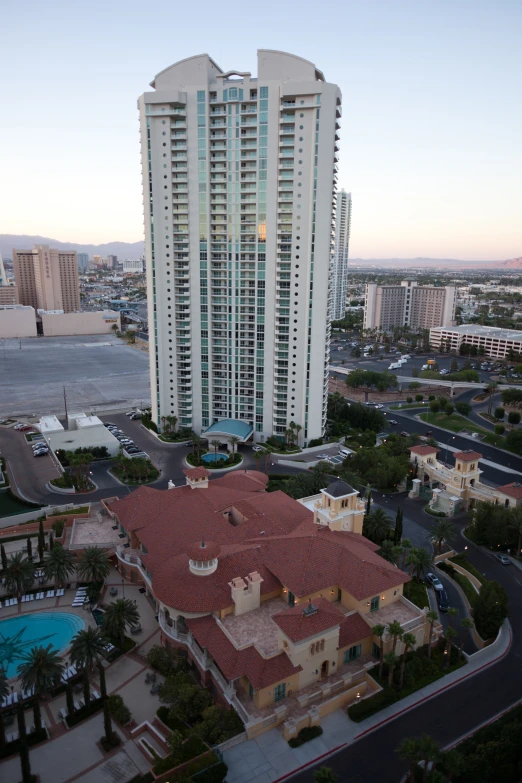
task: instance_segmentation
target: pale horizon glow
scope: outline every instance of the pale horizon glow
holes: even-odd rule
[[[329,81],[339,84],[344,97],[338,186],[352,193],[353,205],[350,259],[433,257],[469,260],[502,260],[522,256],[522,157],[520,139],[522,123],[522,58],[519,39],[522,26],[522,4],[517,0],[441,0],[436,4],[413,0],[327,0],[319,5],[308,0],[283,4],[268,0],[261,6],[224,9],[206,0],[191,4],[161,0],[148,4],[134,0],[93,0],[82,4],[63,0],[4,0],[1,17],[3,34],[2,83],[3,102],[0,157],[0,233],[40,235],[77,243],[143,240],[143,227],[137,99],[159,71],[184,58],[206,51],[222,68],[256,71],[257,48],[285,50],[313,61]]]

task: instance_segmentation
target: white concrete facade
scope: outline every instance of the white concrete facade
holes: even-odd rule
[[[35,312],[33,308],[29,306],[7,304],[2,306],[0,303],[0,338],[5,339],[28,337],[36,337],[37,333]]]
[[[110,456],[116,456],[119,452],[120,446],[119,442],[107,429],[99,418],[95,416],[89,416],[83,413],[68,414],[68,429],[66,430],[55,415],[41,417],[39,428],[50,448],[55,452],[60,449],[66,451],[74,451],[79,448],[106,447]]]
[[[398,285],[379,285],[375,283],[366,284],[364,321],[363,329],[379,329],[384,331],[397,326],[408,326],[414,329],[427,329],[439,326],[451,326],[455,323],[456,291],[455,286],[418,286],[415,280],[404,280]]]
[[[112,327],[116,324],[118,331],[120,327],[120,313],[112,310],[72,313],[49,313],[45,311],[40,312],[44,336],[84,335],[96,334],[108,334],[113,331]]]
[[[346,299],[348,283],[348,261],[352,206],[351,194],[341,190],[336,197],[335,240],[334,253],[332,267],[332,320],[339,320],[344,318],[346,310]]]
[[[130,260],[128,259],[123,261],[123,267],[122,269],[123,273],[142,274],[143,272],[143,261],[140,259]]]
[[[160,425],[161,416],[175,414],[180,425],[200,432],[223,418],[251,422],[256,440],[284,433],[291,421],[301,426],[300,443],[323,435],[326,418],[329,338],[329,272],[333,246],[332,221],[341,97],[338,86],[328,83],[312,63],[289,53],[259,50],[257,77],[238,71],[224,73],[207,54],[185,59],[160,72],[152,84],[155,90],[139,98],[141,132],[153,419]]]
[[[484,349],[484,355],[496,358],[504,358],[512,351],[517,354],[522,352],[522,331],[468,324],[459,326],[435,328],[430,329],[430,346],[435,349],[445,348],[458,353],[463,344],[467,344]]]

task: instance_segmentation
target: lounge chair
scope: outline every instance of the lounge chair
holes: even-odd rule
[[[95,700],[101,698],[101,694],[97,690],[93,690],[91,693],[91,699]]]
[[[28,600],[26,596],[24,595],[22,596],[21,597],[21,602],[26,602],[24,601]]]
[[[77,673],[77,669],[75,665],[74,664],[70,666],[70,668],[71,676],[75,676]]]
[[[54,589],[52,590],[47,591],[46,596],[47,597],[54,597],[55,595],[55,591]]]
[[[36,600],[40,600],[44,597],[44,593],[40,592],[39,591],[36,595]]]
[[[64,720],[67,718],[68,714],[68,712],[66,708],[62,707],[61,709],[60,707],[59,713],[62,719]]]
[[[7,736],[7,742],[13,742],[19,739],[19,732],[17,731],[15,731],[8,735]]]
[[[34,594],[30,594],[28,597],[28,600],[31,601],[35,600],[35,596]]]
[[[83,707],[82,700],[78,701],[75,701],[74,704],[74,709],[77,710],[81,709],[82,705]]]
[[[11,599],[11,605],[17,605],[18,603],[18,599],[19,598],[15,597]]]
[[[63,588],[56,590],[56,595],[59,596],[63,596],[64,594],[64,590]]]
[[[142,632],[142,628],[141,625],[137,625],[130,628],[131,635],[135,635]]]

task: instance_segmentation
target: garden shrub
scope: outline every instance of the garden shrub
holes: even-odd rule
[[[180,670],[186,669],[186,654],[180,653],[169,648],[166,648],[160,645],[154,645],[147,654],[147,663],[161,674],[166,677],[176,673]]]
[[[232,708],[227,708],[221,705],[216,704],[208,707],[202,712],[202,721],[195,726],[195,731],[207,744],[211,746],[219,744],[244,731],[244,726],[236,711]]]
[[[132,717],[130,710],[125,704],[123,698],[118,694],[112,694],[109,698],[109,709],[112,716],[114,717],[116,721],[122,725],[129,723]]]
[[[319,726],[312,726],[306,727],[299,731],[297,737],[291,738],[288,742],[289,746],[293,748],[298,747],[307,742],[323,734],[323,729]]]

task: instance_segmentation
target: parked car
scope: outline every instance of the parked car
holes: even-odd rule
[[[403,437],[409,437],[409,433],[406,431],[401,431],[400,434]]]
[[[432,585],[436,591],[439,591],[444,589],[442,584],[436,575],[430,572],[426,575],[428,580]]]
[[[131,417],[134,413],[134,411],[129,411],[125,413],[126,416]]]
[[[130,417],[131,420],[137,420],[141,419],[141,414],[136,412],[137,413],[133,413]]]
[[[383,404],[377,403],[379,404],[375,404],[375,408],[378,409],[382,409],[384,407]]]
[[[259,445],[254,445],[252,448],[253,452],[262,452],[266,450],[261,446]]]
[[[389,419],[389,424],[393,425],[397,425],[397,420],[391,419]]]
[[[103,424],[105,425],[103,426],[108,427],[116,427],[118,426],[113,423],[109,422],[107,422]]]
[[[40,457],[48,454],[49,453],[48,449],[46,450],[39,450],[34,452],[33,456],[36,457]]]
[[[447,612],[449,605],[448,597],[446,591],[443,589],[437,591],[436,595],[439,608],[441,612]]]
[[[23,432],[35,429],[30,425],[25,424],[27,425],[22,425],[19,429],[19,431]]]
[[[511,560],[506,556],[501,554],[496,554],[496,557],[502,565],[509,565],[511,564]]]

